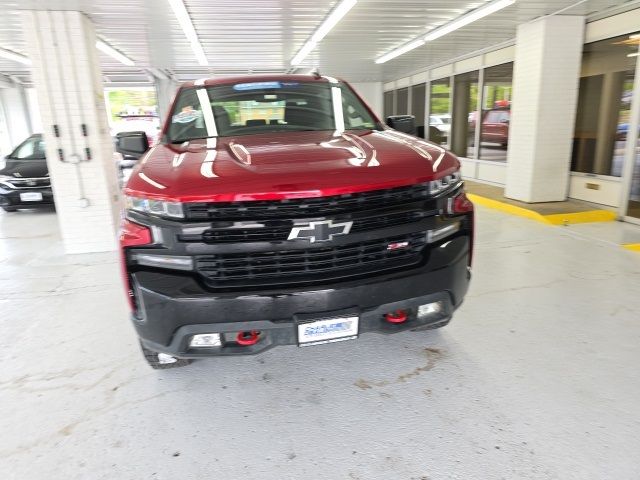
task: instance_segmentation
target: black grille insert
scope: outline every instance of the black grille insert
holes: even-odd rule
[[[247,227],[241,226],[214,228],[206,230],[200,234],[179,234],[177,239],[181,242],[200,242],[209,244],[232,243],[242,242],[283,241],[287,240],[295,221],[286,221],[272,222],[266,221],[263,226],[255,227]],[[339,222],[353,219],[353,226],[350,233],[358,233],[415,223],[428,216],[435,215],[438,211],[410,210],[379,214],[374,216],[334,218],[334,221]]]
[[[407,235],[396,236],[338,246],[236,254],[201,255],[195,257],[195,269],[211,287],[254,287],[289,284],[309,284],[365,275],[376,274],[417,265],[423,261],[423,251],[426,244],[426,232],[419,232]]]
[[[318,217],[332,214],[401,206],[409,202],[427,199],[429,195],[427,182],[411,186],[315,198],[291,199],[268,201],[255,201],[237,202],[185,203],[185,215],[187,220],[231,220],[246,219],[257,220],[279,218],[303,218]]]

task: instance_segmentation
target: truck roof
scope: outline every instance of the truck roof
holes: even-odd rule
[[[293,81],[302,82],[316,82],[325,83],[334,80],[330,77],[327,77],[311,75],[289,74],[270,74],[268,75],[251,75],[213,78],[205,78],[193,81],[189,81],[182,84],[182,87],[205,86],[210,86],[248,82],[263,82],[284,81],[289,82]]]

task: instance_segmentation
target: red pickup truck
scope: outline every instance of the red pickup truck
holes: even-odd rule
[[[455,309],[461,304],[469,284],[473,236],[473,206],[465,196],[457,158],[439,146],[414,137],[415,125],[412,117],[390,117],[385,126],[346,82],[317,75],[280,75],[202,80],[184,84],[178,92],[158,143],[142,156],[125,187],[126,205],[120,238],[125,282],[131,306],[131,315],[146,359],[154,369],[186,365],[193,358],[217,355],[254,354],[279,345],[312,345],[354,339],[366,332],[390,333],[442,327],[448,323]],[[147,146],[143,133],[120,137],[117,149],[124,154],[140,154]]]

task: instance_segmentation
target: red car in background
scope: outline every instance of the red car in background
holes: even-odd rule
[[[508,144],[510,117],[511,113],[509,108],[496,108],[483,111],[481,131],[481,143],[492,143],[499,144],[506,149]],[[469,116],[469,131],[471,136],[475,132],[476,112],[472,112]]]

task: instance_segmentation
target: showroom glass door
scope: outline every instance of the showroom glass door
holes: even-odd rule
[[[626,131],[627,143],[625,151],[625,159],[623,177],[624,188],[623,191],[627,194],[623,202],[623,207],[625,219],[634,223],[640,223],[640,140],[639,136],[640,124],[640,62],[636,63],[635,81],[632,91],[628,120]],[[637,51],[628,55],[631,57],[635,55],[636,60],[640,54],[640,35],[631,35],[628,40],[636,41]]]

